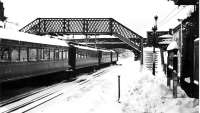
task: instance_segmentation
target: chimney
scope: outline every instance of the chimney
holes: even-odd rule
[[[6,17],[4,15],[4,11],[3,2],[0,1],[0,21],[5,21],[6,19]]]

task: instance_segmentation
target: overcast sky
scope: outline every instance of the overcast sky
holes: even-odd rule
[[[15,22],[13,23],[18,23],[18,28],[21,28],[30,22],[39,17],[54,17],[73,18],[80,17],[95,18],[93,17],[102,18],[113,18],[134,31],[140,35],[146,38],[146,31],[150,31],[154,23],[154,16],[158,14],[158,30],[167,30],[174,27],[178,24],[177,18],[185,18],[188,14],[191,9],[191,5],[184,8],[176,6],[173,2],[166,0],[1,0],[4,4],[5,12],[5,16],[8,17],[8,21]],[[172,13],[169,15],[170,11]]]

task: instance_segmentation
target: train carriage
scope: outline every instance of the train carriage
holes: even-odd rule
[[[68,42],[58,39],[54,38],[50,38],[50,36],[39,36],[20,32],[14,31],[9,31],[4,29],[0,29],[0,82],[4,82],[21,79],[26,78],[53,73],[62,71],[71,70],[71,69],[75,71],[78,69],[89,67],[100,67],[101,65],[115,63],[118,59],[118,54],[114,51],[110,50],[100,49],[89,47],[82,45]]]
[[[115,51],[111,50],[112,54],[112,58],[111,56],[112,60],[111,58],[112,61],[111,62],[115,64],[118,60],[118,53]]]
[[[100,49],[89,47],[88,46],[74,43],[70,43],[69,56],[69,65],[71,65],[73,70],[76,70],[81,68],[92,67],[99,67],[103,65],[114,63],[116,63],[118,59],[118,54],[114,51],[110,50]]]
[[[52,39],[46,36],[39,36],[23,33],[5,30],[1,28],[0,33],[0,82],[15,80],[25,78],[56,72],[60,71],[67,70],[71,67],[68,63],[68,51],[69,47],[67,43],[63,41],[56,39]]]
[[[100,56],[101,54],[100,65],[103,64],[110,64],[112,61],[112,54],[111,50],[105,50],[101,49],[100,52],[101,52]]]
[[[99,53],[98,49],[85,46],[76,45],[72,44],[70,44],[70,48],[69,55],[70,58],[69,63],[72,67],[74,70],[87,67],[99,66],[99,55],[98,51]]]

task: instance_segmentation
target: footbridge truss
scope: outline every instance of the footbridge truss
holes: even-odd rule
[[[142,40],[143,38],[139,35],[125,26],[120,23],[114,19],[112,18],[38,18],[33,21],[21,29],[19,30],[22,32],[24,32],[39,35],[53,34],[62,35],[113,35],[117,37],[125,43],[132,47],[133,49],[139,53],[143,52],[142,51],[142,44],[143,44]],[[134,38],[134,40],[129,40],[129,38]]]

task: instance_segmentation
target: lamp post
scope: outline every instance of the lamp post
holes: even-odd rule
[[[181,26],[180,31],[179,45],[178,58],[178,75],[180,78],[181,74],[180,76],[181,70],[181,62],[182,64],[181,60],[182,48],[182,44],[183,32],[182,34],[183,28],[183,19],[178,19],[179,23],[180,21],[180,28]]]
[[[153,40],[153,61],[152,74],[155,75],[155,46],[157,45],[157,41],[156,37],[157,39],[156,35],[157,25],[158,16],[156,15],[155,17],[154,15],[155,23],[154,27],[152,27],[153,33],[153,37],[154,35]]]

